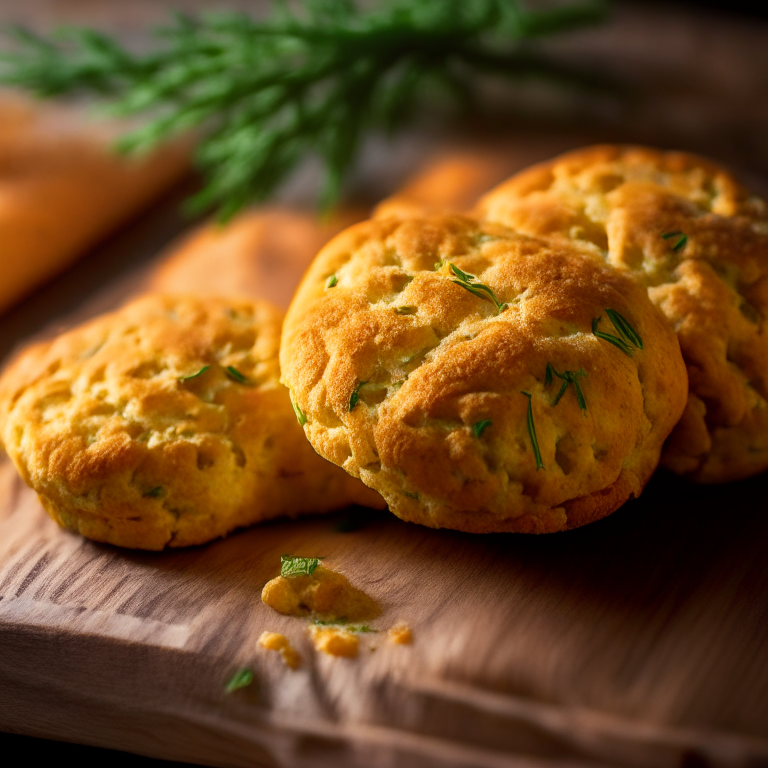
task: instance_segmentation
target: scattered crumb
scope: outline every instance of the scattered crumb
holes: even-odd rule
[[[357,657],[359,648],[359,640],[356,635],[343,628],[313,626],[309,628],[311,638],[316,649],[330,655],[351,658]]]
[[[259,643],[263,648],[279,652],[281,654],[286,665],[293,669],[297,669],[301,664],[301,658],[297,651],[293,649],[288,640],[284,635],[277,633],[266,631],[260,636]]]
[[[389,629],[388,633],[390,641],[396,644],[411,644],[413,639],[412,630],[404,623],[399,623]]]
[[[301,575],[288,577],[278,576],[267,583],[262,592],[262,601],[281,614],[297,616],[311,616],[338,621],[366,621],[374,619],[380,614],[380,609],[376,602],[365,593],[351,585],[345,576],[321,565],[317,567],[311,575]]]

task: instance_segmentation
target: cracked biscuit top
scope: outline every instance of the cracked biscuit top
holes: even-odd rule
[[[639,284],[597,258],[566,244],[554,245],[465,217],[444,215],[410,220],[382,219],[361,223],[338,236],[320,252],[297,292],[285,321],[280,364],[308,438],[318,452],[380,492],[395,515],[413,522],[474,532],[508,531],[551,532],[581,525],[609,514],[631,496],[639,494],[657,464],[662,444],[681,414],[688,386],[676,336]]]
[[[4,446],[24,480],[35,490],[48,513],[61,524],[93,539],[128,547],[150,549],[203,543],[244,525],[279,516],[331,510],[352,503],[381,503],[373,492],[317,456],[307,444],[296,421],[286,389],[279,382],[278,348],[282,317],[280,311],[266,302],[152,296],[135,302],[22,353],[0,379],[0,428]]]
[[[768,469],[768,209],[766,202],[746,189],[721,167],[693,155],[635,147],[599,146],[572,152],[521,172],[482,198],[478,215],[535,236],[562,238],[587,248],[613,266],[629,271],[645,286],[652,301],[662,310],[677,333],[688,372],[690,391],[684,415],[665,446],[662,462],[674,471],[701,482],[721,482],[744,478]]]

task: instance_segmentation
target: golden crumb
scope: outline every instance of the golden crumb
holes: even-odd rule
[[[288,577],[279,576],[266,583],[262,593],[262,601],[278,612],[285,615],[302,616],[313,615],[327,620],[364,621],[372,620],[380,614],[380,610],[375,601],[366,594],[352,585],[344,575],[320,565],[311,575],[303,575]]]
[[[276,651],[281,654],[286,665],[293,669],[296,669],[301,666],[301,657],[297,651],[291,646],[287,638],[283,635],[279,633],[264,631],[259,639],[259,645],[266,649]]]
[[[389,629],[388,633],[389,639],[392,643],[399,644],[411,644],[413,640],[413,636],[411,628],[406,624],[401,622]]]
[[[355,634],[343,628],[310,626],[310,636],[317,651],[323,652],[330,655],[349,658],[357,658],[359,647],[359,639]]]

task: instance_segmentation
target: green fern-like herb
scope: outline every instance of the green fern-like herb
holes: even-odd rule
[[[354,161],[366,133],[372,129],[390,131],[400,127],[423,98],[424,85],[437,83],[466,98],[473,92],[471,75],[489,73],[515,80],[540,78],[563,85],[594,84],[595,79],[533,51],[531,40],[602,21],[606,13],[603,0],[582,0],[541,10],[526,9],[519,0],[428,0],[376,0],[358,5],[354,0],[298,0],[292,3],[275,1],[272,16],[258,20],[236,13],[212,14],[194,18],[179,14],[156,32],[157,46],[145,54],[130,51],[109,36],[87,28],[69,28],[51,36],[40,36],[26,29],[13,29],[16,45],[0,56],[0,83],[20,87],[46,97],[84,93],[109,102],[116,114],[149,116],[143,126],[123,137],[120,146],[127,151],[146,150],[169,138],[195,129],[201,137],[195,158],[208,183],[190,202],[195,210],[216,206],[224,220],[248,203],[269,197],[307,155],[319,156],[327,170],[321,200],[326,209],[338,199],[344,176]]]

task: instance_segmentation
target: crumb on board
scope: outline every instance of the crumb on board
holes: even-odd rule
[[[293,647],[285,636],[279,633],[264,631],[260,637],[259,644],[266,649],[275,651],[281,654],[286,665],[293,669],[296,669],[301,666],[301,657]]]
[[[413,636],[411,628],[404,623],[400,622],[389,629],[388,634],[391,642],[397,644],[411,644],[413,640]]]
[[[316,650],[330,655],[351,658],[357,657],[359,649],[359,640],[357,636],[346,629],[335,627],[329,627],[311,626],[309,629],[311,638]]]
[[[311,574],[286,577],[278,576],[267,583],[262,592],[262,601],[281,614],[297,616],[312,616],[347,621],[367,621],[376,618],[381,612],[375,601],[366,594],[352,585],[344,575],[321,565],[315,568]]]

